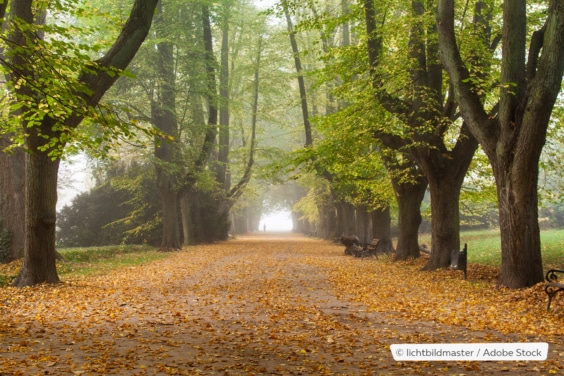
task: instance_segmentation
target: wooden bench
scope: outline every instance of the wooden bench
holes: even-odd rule
[[[359,255],[355,257],[364,257],[373,256],[377,257],[377,248],[379,241],[380,240],[375,238],[369,243],[360,243]]]
[[[559,278],[558,274],[562,274],[564,277],[564,270],[552,269],[547,272],[545,277],[547,284],[545,288],[545,292],[547,293],[548,297],[548,301],[547,310],[549,310],[551,305],[552,300],[556,295],[559,292],[564,290],[564,278]]]
[[[379,239],[375,238],[369,243],[362,243],[360,244],[363,248],[364,249],[371,251],[375,251],[377,246],[379,242]]]

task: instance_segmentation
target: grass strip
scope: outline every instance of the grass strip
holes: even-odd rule
[[[130,267],[147,263],[168,257],[169,253],[158,252],[156,248],[145,245],[118,245],[116,246],[111,246],[57,249],[64,259],[57,261],[57,269],[59,277],[63,280],[82,278],[89,276],[106,274],[117,269]],[[21,266],[21,260],[17,260],[7,264],[0,265],[0,287],[10,285],[16,277]]]

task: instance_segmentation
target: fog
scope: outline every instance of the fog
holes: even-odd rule
[[[290,211],[279,211],[270,214],[264,215],[261,218],[259,227],[260,231],[264,231],[266,228],[266,231],[283,231],[287,232],[292,230],[293,226]]]

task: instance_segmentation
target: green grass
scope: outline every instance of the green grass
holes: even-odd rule
[[[156,248],[142,245],[120,245],[118,246],[90,247],[80,248],[68,248],[58,249],[58,252],[64,257],[65,261],[57,261],[57,268],[59,276],[62,281],[81,277],[106,274],[113,270],[142,264],[168,257],[169,253],[158,252]],[[17,275],[22,261],[15,261],[8,264],[0,265],[0,287],[9,285]]]
[[[461,248],[465,242],[468,244],[468,263],[474,263],[495,266],[500,266],[501,262],[501,243],[499,230],[480,230],[478,231],[465,231],[460,233]],[[564,268],[564,229],[541,230],[541,250],[545,269],[556,268]],[[431,244],[431,234],[424,234],[420,236],[420,243]]]
[[[65,261],[58,262],[58,272],[61,279],[85,276],[105,274],[112,270],[132,266],[139,265],[168,257],[168,253],[159,252],[153,247],[141,245],[120,245],[114,246],[80,248],[58,249],[59,253],[64,257]]]

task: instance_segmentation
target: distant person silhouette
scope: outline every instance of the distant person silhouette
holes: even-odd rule
[[[263,227],[263,231],[266,232],[266,224],[264,224]]]

